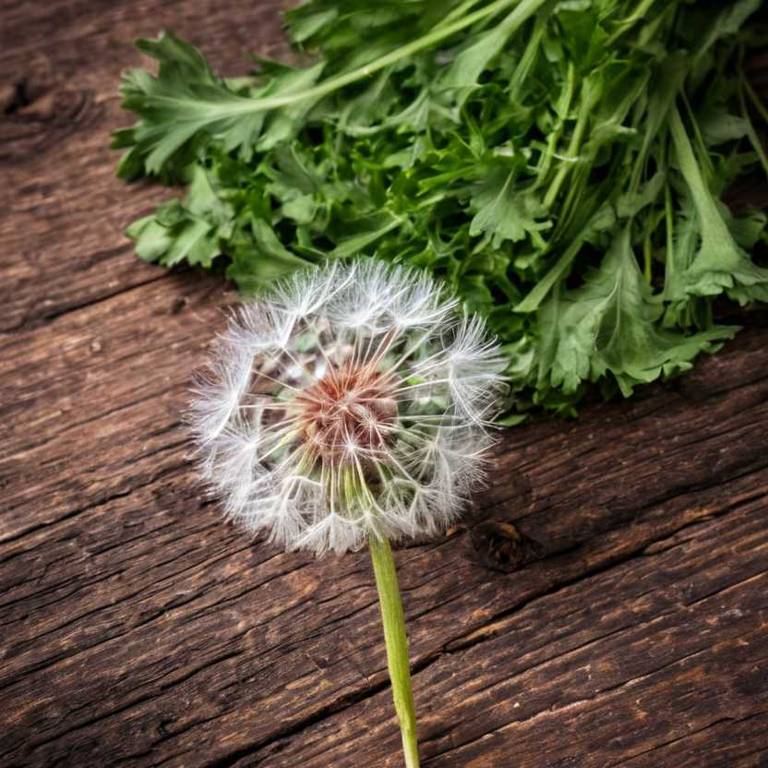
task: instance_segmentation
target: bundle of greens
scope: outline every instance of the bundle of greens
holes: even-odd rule
[[[150,176],[189,187],[183,200],[173,199],[128,228],[140,257],[166,265],[226,266],[226,274],[246,292],[257,291],[279,275],[327,259],[369,256],[426,268],[445,279],[471,309],[485,315],[503,343],[515,392],[512,412],[519,415],[534,404],[567,414],[591,382],[628,396],[638,384],[687,370],[698,353],[714,350],[736,330],[713,320],[713,301],[720,296],[742,304],[768,300],[768,271],[756,262],[767,241],[765,214],[754,210],[732,213],[720,198],[738,177],[768,173],[768,161],[753,122],[768,115],[740,69],[746,50],[766,41],[758,25],[745,25],[761,1],[617,0],[313,0],[286,14],[289,39],[310,65],[297,67],[261,59],[253,75],[236,79],[220,79],[197,50],[169,34],[137,45],[160,62],[157,76],[135,69],[123,77],[124,106],[140,117],[133,127],[117,132],[114,145],[128,149],[118,168],[123,178]]]

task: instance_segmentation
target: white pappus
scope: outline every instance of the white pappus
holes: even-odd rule
[[[268,295],[239,309],[217,344],[209,369],[197,387],[190,415],[205,477],[224,504],[227,515],[253,531],[267,530],[272,540],[287,548],[339,553],[361,547],[370,535],[392,540],[440,532],[457,517],[471,488],[482,478],[485,455],[492,441],[487,428],[498,411],[504,388],[502,373],[504,362],[482,319],[468,316],[437,282],[421,272],[368,260],[304,270],[276,286]]]

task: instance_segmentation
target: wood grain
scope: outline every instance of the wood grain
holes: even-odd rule
[[[190,378],[235,296],[214,279],[190,273],[171,275],[136,260],[120,230],[167,192],[115,181],[108,135],[125,120],[114,94],[120,69],[139,62],[129,41],[168,25],[203,46],[218,68],[240,72],[248,50],[281,46],[275,3],[54,0],[43,5],[0,0],[0,90],[7,113],[0,124],[0,228],[3,279],[0,300],[0,486],[1,766],[399,766],[399,738],[392,714],[372,575],[365,553],[321,560],[280,552],[224,524],[195,481],[181,419]],[[498,447],[490,484],[464,523],[444,539],[397,552],[409,627],[425,767],[751,767],[768,765],[768,636],[768,329],[757,312],[737,340],[682,379],[645,390],[636,400],[589,406],[577,422],[541,421],[506,432]],[[489,570],[473,549],[468,528],[486,519],[512,523],[543,546],[540,558],[513,574]]]

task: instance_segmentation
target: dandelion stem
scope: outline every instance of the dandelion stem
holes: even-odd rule
[[[371,533],[369,540],[371,556],[379,598],[394,705],[400,727],[406,768],[419,768],[418,746],[417,741],[415,708],[411,682],[408,652],[408,645],[403,608],[394,560],[388,540]]]

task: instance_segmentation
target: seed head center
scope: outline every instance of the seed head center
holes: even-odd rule
[[[296,397],[301,436],[303,440],[314,448],[325,458],[338,461],[349,454],[351,448],[361,449],[358,453],[365,456],[367,451],[377,451],[388,439],[389,427],[394,421],[397,411],[397,403],[393,393],[394,385],[378,371],[366,365],[346,365],[336,369],[332,369],[321,379],[308,387]]]

